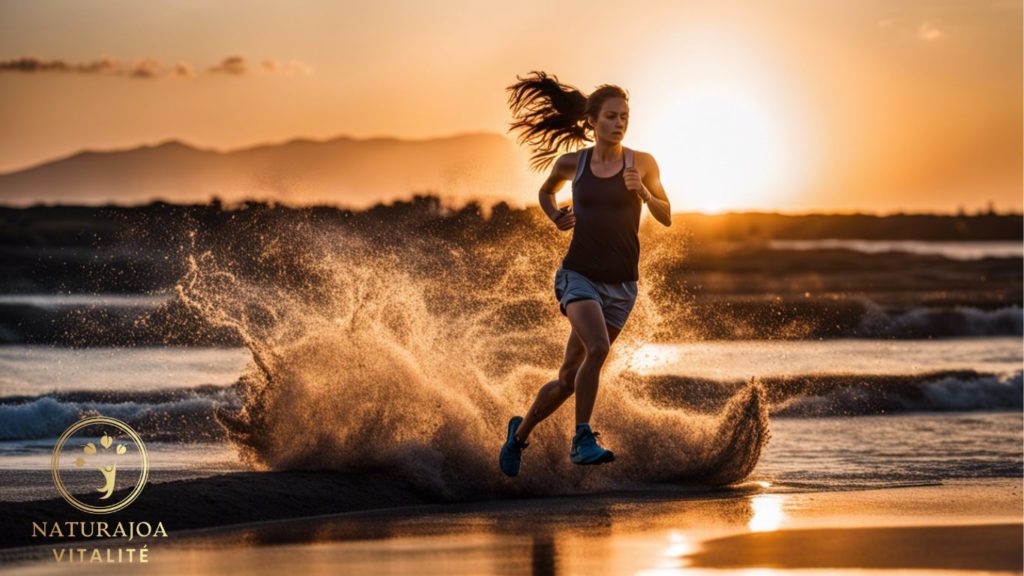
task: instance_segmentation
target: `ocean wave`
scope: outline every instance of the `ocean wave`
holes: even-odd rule
[[[989,258],[1001,258],[1020,259],[1022,255],[1022,244],[1018,241],[944,241],[843,239],[826,239],[797,240],[775,239],[769,240],[769,246],[774,250],[848,250],[870,254],[889,253],[903,253],[921,255],[936,255],[953,260],[979,260]]]
[[[216,406],[239,407],[239,401],[233,387],[204,386],[190,389],[160,390],[147,392],[77,392],[55,393],[33,397],[12,397],[0,398],[0,441],[22,440],[59,437],[68,426],[85,417],[99,415],[121,419],[148,440],[186,442],[221,440],[225,438],[224,429],[214,420],[214,410]]]
[[[1024,405],[1024,371],[1000,375],[963,370],[959,371],[940,371],[913,375],[837,374],[813,374],[760,378],[766,390],[770,414],[779,417],[817,417],[879,415],[913,412],[943,412],[1020,410]],[[716,411],[743,383],[674,376],[656,376],[639,385],[660,403],[708,412]]]
[[[1024,310],[1019,306],[1009,306],[991,310],[968,307],[942,308],[938,307],[924,307],[901,311],[890,311],[884,309],[872,301],[865,299],[863,313],[853,333],[862,337],[881,338],[907,338],[1020,335],[1024,334]]]
[[[792,417],[803,418],[895,414],[911,412],[958,412],[1019,410],[1024,408],[1024,372],[1002,375],[978,373],[973,371],[950,371],[915,375],[830,375],[814,374],[759,378],[765,389],[769,414],[774,417]],[[0,441],[56,438],[73,422],[90,415],[105,415],[123,420],[149,439],[159,441],[202,442],[226,439],[231,422],[217,423],[217,413],[225,420],[243,405],[236,386],[205,386],[187,389],[170,389],[140,392],[68,392],[34,396],[15,396],[0,398]],[[623,385],[656,403],[703,413],[717,412],[745,386],[743,382],[660,375],[645,377],[622,373]]]

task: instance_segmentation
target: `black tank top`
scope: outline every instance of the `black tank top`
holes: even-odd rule
[[[592,147],[581,151],[579,161],[584,163],[580,177],[574,181],[572,189],[573,206],[576,222],[568,251],[562,262],[562,267],[579,273],[594,281],[605,282],[638,281],[639,244],[638,233],[642,202],[638,195],[628,190],[622,177],[627,163],[623,160],[623,168],[613,176],[605,178],[594,175],[590,167]]]

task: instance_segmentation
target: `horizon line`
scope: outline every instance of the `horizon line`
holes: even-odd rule
[[[156,205],[199,207],[219,203],[223,209],[231,210],[250,204],[266,205],[272,208],[300,209],[334,209],[340,211],[365,212],[380,206],[388,207],[400,203],[411,203],[418,198],[436,198],[442,207],[460,210],[474,202],[482,209],[491,210],[502,203],[514,210],[528,210],[540,208],[533,204],[512,204],[507,199],[483,198],[463,198],[461,204],[455,205],[451,200],[435,194],[415,194],[408,197],[380,201],[362,208],[358,208],[332,203],[290,203],[274,199],[258,198],[244,198],[228,201],[215,196],[204,202],[182,202],[170,201],[157,197],[141,202],[120,202],[114,201],[90,203],[75,203],[36,201],[26,204],[11,204],[0,200],[0,209],[18,210],[44,208],[138,208]],[[915,211],[870,212],[861,210],[841,211],[795,211],[750,209],[746,210],[731,210],[720,212],[686,211],[673,211],[671,215],[690,216],[732,216],[771,215],[796,217],[813,216],[857,216],[880,217],[907,216],[976,217],[1024,217],[1024,211],[1010,212],[988,211],[965,212]],[[484,202],[489,200],[493,202],[487,206]]]

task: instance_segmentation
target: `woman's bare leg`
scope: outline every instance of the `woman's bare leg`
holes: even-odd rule
[[[557,410],[574,392],[576,373],[585,356],[585,349],[582,342],[577,336],[575,332],[571,331],[567,345],[563,362],[558,374],[558,378],[548,382],[541,387],[532,405],[517,430],[516,436],[519,441],[525,441],[534,427]]]
[[[555,412],[576,391],[576,384],[577,374],[586,357],[586,347],[583,339],[578,336],[574,328],[570,334],[566,349],[565,356],[557,378],[543,385],[538,392],[537,396],[517,430],[516,436],[519,441],[525,441],[534,427]],[[609,339],[609,345],[613,343],[621,330],[606,324],[605,328]],[[591,400],[589,411],[592,411],[594,401]],[[596,383],[593,398],[596,399]]]
[[[585,357],[577,372],[575,382],[576,404],[576,424],[590,422],[597,395],[600,373],[613,341],[612,331],[617,336],[618,330],[606,325],[600,304],[594,300],[579,300],[566,305],[566,312],[573,329],[583,344],[585,351]]]

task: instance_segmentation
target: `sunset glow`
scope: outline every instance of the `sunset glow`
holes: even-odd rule
[[[672,105],[656,113],[661,129],[653,135],[651,149],[662,167],[662,178],[673,202],[679,205],[691,205],[704,212],[718,212],[778,201],[797,177],[793,144],[786,136],[796,127],[781,125],[781,116],[770,109],[770,103],[739,87],[705,85],[677,92]]]
[[[36,3],[4,3],[0,20],[0,106],[6,137],[0,140],[0,172],[9,173],[86,150],[130,149],[174,139],[204,150],[228,151],[300,138],[321,141],[340,137],[426,139],[471,133],[506,134],[510,117],[504,89],[519,74],[542,69],[587,92],[604,83],[620,84],[631,93],[632,123],[625,144],[656,155],[674,211],[876,212],[977,210],[992,202],[998,210],[1022,209],[1022,31],[1020,2],[931,1],[831,3],[797,0],[774,4],[739,2],[642,3],[624,12],[616,2],[593,1],[585,11],[577,4],[530,1],[508,5],[457,0],[426,4],[399,0],[357,5],[327,2],[259,5],[226,0],[218,3],[64,3],[58,11]],[[527,171],[527,151],[519,161],[500,160],[512,173],[464,183],[490,201],[502,198],[520,206],[532,204],[544,175]],[[289,199],[324,197],[310,185],[283,180],[268,190]],[[571,34],[552,34],[549,26],[537,26],[542,14],[546,22],[573,22]],[[444,168],[453,180],[463,177],[457,168]],[[105,26],[67,26],[67,22],[94,22]]]

